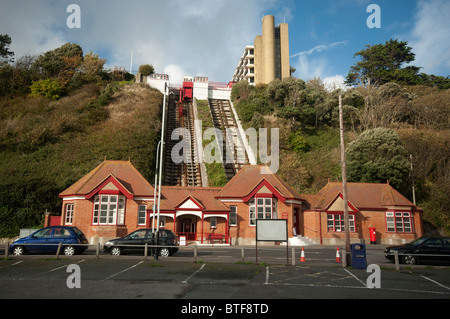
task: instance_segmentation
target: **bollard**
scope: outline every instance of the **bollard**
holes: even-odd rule
[[[194,259],[196,263],[197,260],[197,245],[195,245],[194,248]]]
[[[145,259],[147,259],[148,253],[148,243],[145,243],[144,256]]]
[[[295,249],[296,248],[292,247],[292,266],[295,266],[296,265],[295,256]]]
[[[243,264],[245,256],[244,253],[244,249],[246,248],[242,247],[241,250],[241,261]]]
[[[9,242],[6,242],[5,247],[5,259],[8,259],[9,253]]]
[[[62,243],[61,241],[58,246],[58,248],[56,254],[56,258],[58,259],[60,254]]]
[[[96,255],[97,259],[99,259],[100,249],[100,244],[98,241],[96,249]]]
[[[398,272],[400,270],[399,261],[398,251],[396,250],[394,251],[395,267]]]

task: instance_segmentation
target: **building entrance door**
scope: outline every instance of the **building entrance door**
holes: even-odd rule
[[[182,217],[180,220],[179,224],[178,235],[181,236],[186,236],[186,240],[192,241],[196,240],[196,218],[194,217]]]
[[[296,233],[296,235],[303,235],[300,232],[301,229],[300,224],[301,223],[299,210],[298,208],[294,208],[294,217],[293,215],[294,223],[294,229]]]

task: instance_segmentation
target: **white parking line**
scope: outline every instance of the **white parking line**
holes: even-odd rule
[[[264,284],[267,285],[269,284],[269,268],[267,265],[266,270],[266,279]]]
[[[123,270],[108,277],[102,280],[103,281],[109,280],[110,279],[118,275],[123,273],[136,267],[143,263],[145,261],[142,261],[128,268]]]
[[[351,272],[344,268],[344,272],[345,271],[353,277],[358,281],[365,287],[367,287],[366,284],[353,274]]]
[[[50,273],[56,271],[60,269],[67,268],[68,266],[69,265],[64,265],[59,267],[58,267],[50,270],[43,273],[42,274]],[[79,261],[78,260],[77,264],[81,263],[85,261],[85,259],[83,259]]]
[[[204,268],[206,265],[207,264],[203,264],[200,269],[197,270],[186,279],[187,280],[182,281],[183,284],[186,284],[189,280],[191,278]]]
[[[450,288],[444,285],[443,285],[440,283],[425,276],[421,275],[421,277],[430,281],[436,284],[441,287],[446,288],[444,289],[450,290]]]

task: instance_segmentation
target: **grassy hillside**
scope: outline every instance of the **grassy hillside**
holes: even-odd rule
[[[162,100],[162,94],[145,85],[113,82],[106,82],[97,84],[87,84],[56,101],[31,96],[3,97],[0,101],[0,237],[16,236],[20,228],[35,227],[41,225],[45,211],[60,212],[62,202],[58,194],[87,173],[105,159],[130,160],[147,179],[153,178],[155,163],[156,146],[159,138]]]
[[[326,91],[318,79],[307,82],[293,78],[281,81],[277,79],[268,85],[253,87],[244,81],[233,86],[232,98],[238,114],[245,128],[252,127],[256,129],[263,127],[280,129],[280,167],[278,173],[301,194],[314,194],[327,183],[328,179],[335,181],[341,180],[338,95],[342,94],[344,111],[345,135],[347,154],[351,150],[354,156],[351,162],[347,156],[347,173],[350,182],[365,182],[386,183],[388,179],[393,186],[394,176],[396,181],[395,187],[410,200],[413,201],[412,186],[414,182],[417,205],[423,209],[427,232],[450,234],[450,173],[450,90],[421,86],[402,86],[391,82],[378,87],[372,86],[354,88],[345,92],[338,90],[331,92]],[[398,136],[398,140],[379,140],[380,136],[373,135],[378,127],[393,131],[392,136]],[[365,133],[373,134],[371,142],[357,146],[356,142]],[[414,176],[411,175],[410,162],[410,154],[413,155]],[[364,168],[365,172],[359,172],[360,168]],[[400,159],[392,162],[393,158]]]

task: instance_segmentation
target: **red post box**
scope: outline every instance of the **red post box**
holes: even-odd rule
[[[377,243],[376,228],[369,228],[370,236],[370,242],[371,244],[375,244]]]

